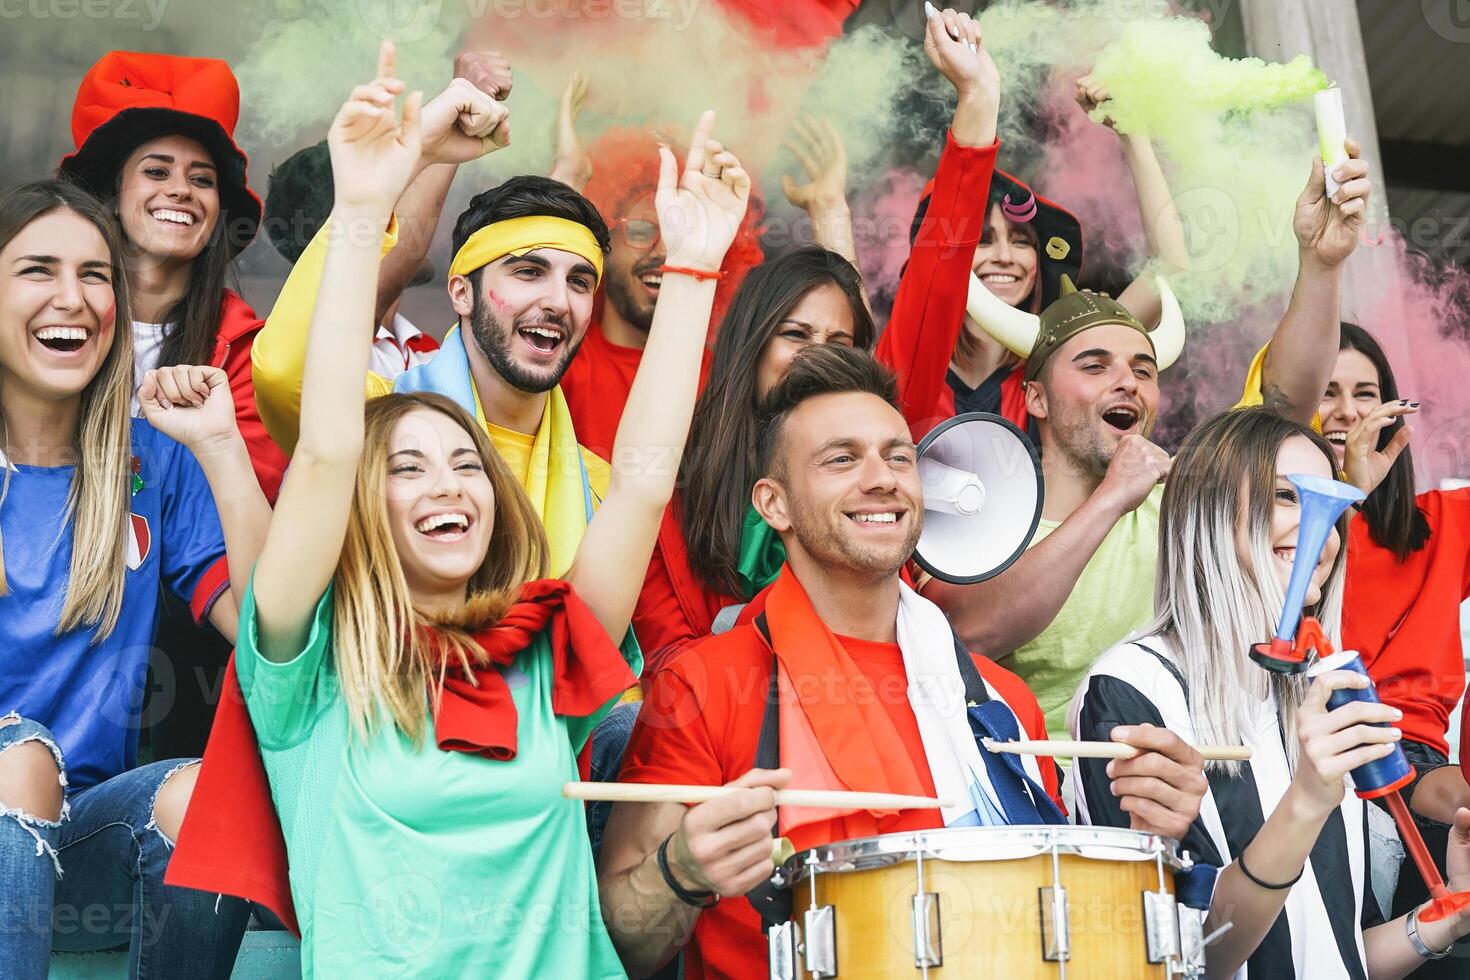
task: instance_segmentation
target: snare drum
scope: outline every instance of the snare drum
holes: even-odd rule
[[[1103,827],[1039,826],[945,829],[851,840],[798,853],[778,869],[775,883],[793,890],[792,919],[769,930],[770,978],[777,980],[925,977],[1084,978],[1169,978],[1203,976],[1202,918],[1199,912],[1175,905],[1173,875],[1189,866],[1167,839],[1139,832]]]

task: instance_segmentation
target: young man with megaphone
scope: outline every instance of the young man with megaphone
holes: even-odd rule
[[[918,453],[897,403],[894,377],[866,353],[842,346],[817,344],[800,351],[764,406],[758,443],[762,474],[751,495],[762,518],[781,535],[787,558],[761,616],[683,650],[655,674],[624,759],[621,782],[739,786],[741,791],[691,808],[678,803],[616,804],[605,833],[599,879],[605,919],[625,964],[635,976],[654,970],[685,945],[685,975],[691,978],[767,976],[767,948],[756,907],[743,899],[772,875],[773,826],[798,850],[879,834],[950,827],[1063,823],[1056,768],[1048,757],[1011,767],[978,747],[973,722],[996,738],[1045,737],[1036,699],[1013,674],[958,644],[941,610],[902,583],[899,573],[913,552],[925,519]],[[1205,787],[1201,756],[1167,729],[1136,725],[1111,735],[1145,751],[1112,769],[1134,828],[1172,837],[1192,822]],[[950,800],[942,809],[886,811],[777,808],[773,791],[790,785],[804,789],[853,789]]]
[[[1027,413],[1037,421],[1045,482],[1042,520],[1026,554],[1002,574],[980,584],[923,583],[922,592],[946,612],[968,647],[1002,659],[1031,686],[1046,714],[1048,730],[1060,738],[1066,729],[1066,708],[1093,659],[1152,618],[1161,486],[1171,467],[1167,453],[1149,440],[1160,409],[1159,373],[1177,354],[1168,305],[1160,326],[1150,331],[1117,302],[1099,293],[1065,291],[1034,320],[1035,338],[1025,371]],[[1342,187],[1329,198],[1321,160],[1314,160],[1312,174],[1293,214],[1300,266],[1290,306],[1252,370],[1254,401],[1303,424],[1312,421],[1332,371],[1337,348],[1342,266],[1361,236],[1370,183],[1356,143],[1347,141],[1350,158],[1333,170]]]

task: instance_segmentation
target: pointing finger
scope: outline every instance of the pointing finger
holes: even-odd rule
[[[380,44],[378,60],[377,79],[383,79],[396,78],[396,47],[393,41],[385,39]]]
[[[715,111],[711,109],[703,112],[700,116],[691,139],[688,154],[686,158],[685,171],[690,173],[702,170],[706,159],[706,145],[713,129],[715,118]]]

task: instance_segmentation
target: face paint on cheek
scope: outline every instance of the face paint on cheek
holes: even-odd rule
[[[493,307],[497,317],[503,320],[510,317],[512,313],[512,309],[511,304],[491,289],[486,291],[486,298],[488,303]]]

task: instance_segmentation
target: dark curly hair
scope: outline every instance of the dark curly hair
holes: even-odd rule
[[[327,141],[322,141],[295,153],[272,170],[268,179],[268,192],[264,203],[263,224],[268,238],[279,253],[293,265],[328,218],[334,201],[334,185]]]

